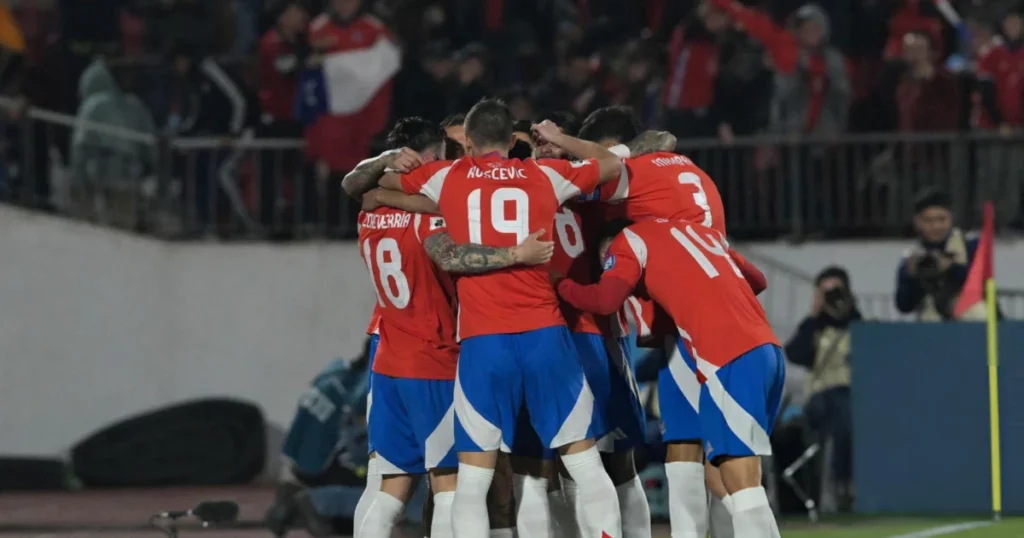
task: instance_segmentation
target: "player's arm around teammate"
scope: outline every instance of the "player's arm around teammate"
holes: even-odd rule
[[[581,159],[595,160],[599,168],[599,179],[598,184],[606,183],[619,177],[622,167],[620,158],[606,148],[596,143],[582,140],[564,133],[560,127],[550,120],[546,120],[533,126],[534,132],[541,142],[549,143],[559,147],[569,154]]]
[[[423,245],[433,262],[445,272],[460,274],[475,274],[488,272],[516,265],[540,265],[548,262],[554,254],[554,242],[540,239],[547,231],[543,229],[531,234],[519,245],[512,247],[492,247],[472,243],[456,244],[447,232],[434,234],[424,240]],[[381,206],[386,206],[416,213],[440,215],[437,204],[424,195],[411,195],[388,189],[379,188],[369,191],[363,199],[362,211],[369,211]]]

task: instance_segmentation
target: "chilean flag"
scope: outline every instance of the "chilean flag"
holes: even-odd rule
[[[295,114],[296,118],[307,126],[312,123],[322,114],[349,115],[360,111],[370,102],[380,89],[396,75],[401,65],[401,51],[393,41],[382,35],[371,47],[333,52],[326,54],[320,67],[306,70],[300,77]]]
[[[994,278],[994,207],[992,201],[984,203],[983,225],[977,249],[959,298],[954,310],[954,317],[958,319],[979,321],[985,319],[985,292],[987,283]]]

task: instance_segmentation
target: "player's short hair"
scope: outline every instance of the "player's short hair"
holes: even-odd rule
[[[444,132],[439,125],[419,117],[409,117],[400,119],[387,135],[386,142],[387,149],[395,149],[407,147],[417,152],[422,152],[433,146],[440,145],[444,139]]]
[[[533,148],[527,143],[521,140],[517,140],[513,146],[509,151],[508,157],[512,159],[526,160],[532,156]]]
[[[513,125],[513,132],[516,133],[520,132],[530,134],[532,133],[532,123],[527,120],[516,120]]]
[[[572,113],[565,111],[557,111],[550,114],[548,114],[546,118],[550,120],[560,127],[564,133],[570,136],[575,136],[579,133],[581,126],[580,120]]]
[[[459,113],[451,115],[443,119],[440,124],[442,128],[450,127],[456,125],[460,125],[464,124],[467,115]]]
[[[597,141],[607,139],[613,139],[620,143],[625,143],[635,138],[642,132],[641,122],[630,108],[623,106],[611,106],[596,110],[585,119],[579,131],[579,138],[590,141]]]
[[[512,140],[514,120],[509,109],[505,103],[498,99],[483,99],[473,106],[466,116],[465,124],[466,136],[468,140],[472,141],[474,146],[481,148],[494,147],[506,147]]]
[[[634,221],[623,217],[618,217],[605,222],[600,229],[599,236],[601,242],[612,239],[618,235],[626,228],[634,224]]]

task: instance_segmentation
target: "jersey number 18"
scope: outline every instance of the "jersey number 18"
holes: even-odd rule
[[[409,305],[410,297],[410,290],[407,277],[402,271],[402,257],[397,241],[392,238],[384,238],[379,241],[375,253],[369,239],[364,241],[362,247],[363,258],[374,281],[374,289],[380,306],[387,306],[382,298],[381,289],[388,300],[395,308],[402,309]],[[377,270],[373,270],[376,264]]]

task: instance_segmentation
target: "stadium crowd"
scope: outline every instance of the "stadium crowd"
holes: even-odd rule
[[[28,42],[18,77],[9,77],[5,93],[46,109],[71,112],[138,131],[233,140],[248,137],[305,139],[305,159],[320,180],[345,174],[381,145],[383,132],[399,117],[418,116],[435,121],[466,110],[483,95],[503,96],[518,119],[534,119],[559,110],[583,117],[603,105],[629,104],[647,125],[668,129],[682,140],[712,138],[727,146],[743,136],[763,134],[827,142],[847,133],[990,131],[1008,136],[1024,125],[1021,103],[1024,96],[1021,1],[949,2],[933,0],[830,0],[814,3],[791,0],[636,1],[564,0],[547,1],[257,0],[106,0],[88,3],[42,0],[14,3],[13,12]],[[1000,199],[1000,225],[1019,221],[1021,180],[1013,169],[979,162],[1018,163],[1018,151],[999,145],[978,156],[977,175],[990,177],[975,197]],[[893,147],[870,156],[872,177],[880,183],[911,179],[916,190],[949,166],[943,151],[916,150],[908,157]],[[784,167],[789,161],[777,152],[759,150],[743,165],[706,164],[717,178]],[[846,158],[812,147],[795,159],[822,177],[848,176]],[[832,194],[804,194],[826,209],[803,208],[809,219],[826,228],[844,203],[841,185]],[[147,174],[154,151],[101,142],[119,154],[129,177]],[[213,203],[195,194],[199,222],[240,204],[232,192]],[[139,98],[109,102],[104,114],[84,107],[88,96],[105,90]],[[236,166],[229,151],[207,151],[197,159]],[[105,56],[109,81],[96,85],[97,69],[85,69],[98,56]],[[740,206],[745,187],[728,186],[722,193]],[[300,165],[289,162],[263,165],[286,170]],[[911,209],[906,201],[889,212],[905,214]],[[782,179],[766,188],[783,190]]]

